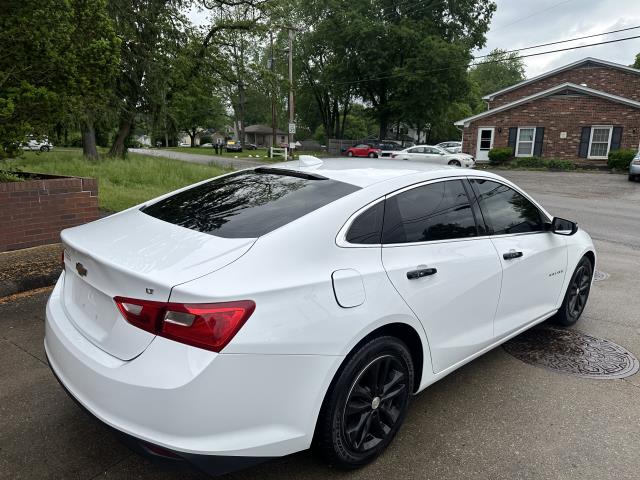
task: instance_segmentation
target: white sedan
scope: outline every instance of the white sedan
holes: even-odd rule
[[[20,146],[24,150],[48,152],[54,147],[45,136],[43,139],[31,138]]]
[[[402,160],[419,161],[453,166],[471,168],[475,167],[475,161],[472,155],[461,153],[452,153],[438,146],[422,145],[417,146],[411,147],[398,152],[394,152],[391,156],[391,158]]]
[[[351,469],[369,463],[388,446],[404,420],[412,397],[459,367],[548,318],[566,327],[579,320],[588,298],[597,257],[590,236],[573,222],[556,218],[514,184],[492,173],[389,160],[320,160],[302,155],[301,160],[240,171],[198,183],[97,221],[63,231],[64,270],[47,304],[45,347],[51,368],[69,394],[98,419],[119,431],[150,455],[187,460],[211,473],[221,473],[315,446],[330,464]]]

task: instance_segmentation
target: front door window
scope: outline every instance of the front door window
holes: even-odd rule
[[[479,130],[476,157],[477,160],[489,160],[488,154],[489,150],[493,147],[493,140],[494,128],[480,128]]]

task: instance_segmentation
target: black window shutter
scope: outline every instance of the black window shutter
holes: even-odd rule
[[[581,136],[578,152],[578,156],[582,158],[587,158],[588,154],[589,141],[591,132],[591,127],[582,127],[582,131]]]
[[[514,153],[515,153],[516,142],[517,138],[517,127],[510,127],[509,129],[508,142],[508,147],[512,148]]]
[[[535,139],[534,144],[533,155],[538,157],[542,156],[543,143],[544,133],[544,127],[537,127],[535,133]]]
[[[620,126],[615,126],[617,127],[613,127],[612,133],[612,137],[611,141],[610,150],[616,150],[620,149],[621,144],[622,132],[622,127]]]

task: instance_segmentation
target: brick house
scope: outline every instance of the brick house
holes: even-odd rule
[[[587,163],[604,163],[610,150],[622,148],[638,149],[640,142],[640,70],[593,58],[585,58],[506,88],[483,97],[489,110],[455,122],[455,126],[463,127],[463,151],[475,156],[478,161],[487,160],[490,148],[511,147],[516,157],[536,156],[567,159]]]

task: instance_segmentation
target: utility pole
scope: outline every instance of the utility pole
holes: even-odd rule
[[[289,75],[289,123],[291,125],[294,124],[294,104],[293,81],[293,43],[294,29],[289,26],[288,29],[289,50],[288,55],[289,63],[288,67]],[[293,145],[294,141],[294,134],[291,130],[291,126],[290,125],[288,139],[289,143],[289,149],[291,149]]]
[[[272,137],[272,147],[277,147],[277,137],[276,130],[277,126],[276,115],[276,103],[275,80],[275,66],[274,57],[273,36],[273,32],[274,31],[270,30],[270,62],[269,66],[271,73],[271,115]]]

